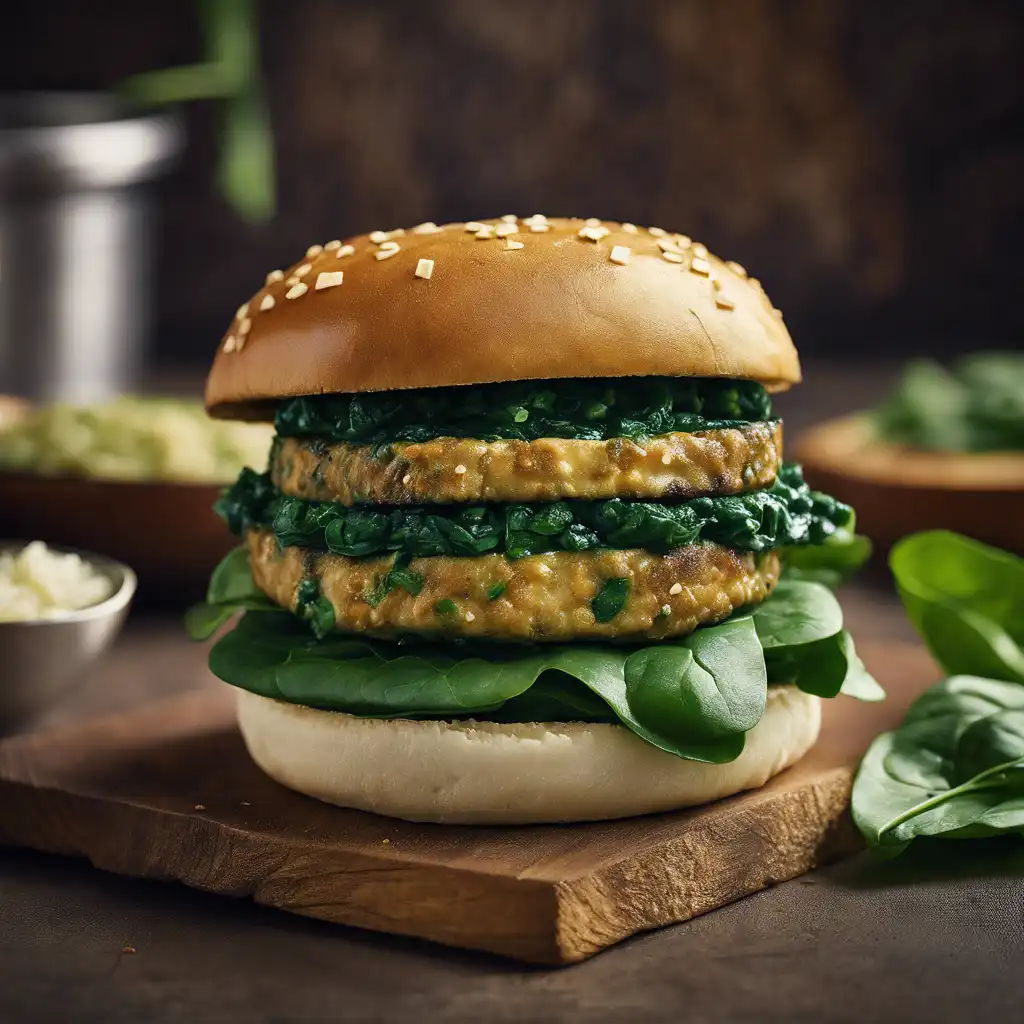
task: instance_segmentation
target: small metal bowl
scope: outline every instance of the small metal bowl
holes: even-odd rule
[[[26,621],[0,622],[0,735],[12,732],[49,708],[94,659],[106,649],[121,629],[137,586],[136,574],[127,566],[106,557],[75,549],[50,545],[54,551],[77,554],[111,581],[115,589],[112,595],[103,602],[80,610],[63,613],[58,617]],[[28,542],[0,542],[0,551],[20,551]]]

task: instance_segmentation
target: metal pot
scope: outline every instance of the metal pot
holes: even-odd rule
[[[39,401],[64,400],[83,403],[99,401],[135,386],[150,328],[154,233],[153,201],[146,187],[171,166],[181,147],[182,133],[176,116],[135,112],[111,96],[102,94],[28,93],[0,96],[0,390]]]

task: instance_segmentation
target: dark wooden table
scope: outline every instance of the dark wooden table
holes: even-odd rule
[[[0,851],[0,1022],[65,1021],[73,1024],[237,1020],[252,1024],[292,1021],[857,1021],[1017,1020],[1024,997],[1024,843],[1008,841],[924,846],[892,864],[877,865],[862,856],[786,884],[681,926],[635,938],[581,965],[557,971],[535,970],[493,958],[332,926],[173,886],[104,875],[84,863],[17,851]],[[205,650],[185,642],[173,618],[140,616],[92,676],[36,727],[49,728],[188,689],[216,685],[204,668]],[[878,375],[851,367],[784,407],[789,432],[821,416],[845,412],[881,390]],[[898,604],[885,586],[860,584],[844,593],[848,622],[856,636],[912,640]]]

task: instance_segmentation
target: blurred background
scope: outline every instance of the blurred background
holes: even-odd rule
[[[313,241],[397,225],[536,212],[633,220],[687,232],[760,276],[806,358],[897,358],[916,353],[946,356],[981,347],[1019,347],[1024,306],[1015,300],[1023,268],[1019,239],[1024,228],[1024,5],[1007,0],[870,2],[866,0],[632,0],[447,0],[435,3],[304,0],[252,4],[227,3],[253,15],[258,45],[248,111],[212,96],[219,88],[185,82],[199,99],[180,108],[181,149],[176,162],[153,176],[156,218],[150,228],[156,287],[138,329],[139,373],[199,377],[237,303],[258,287],[267,269],[291,263]],[[132,75],[210,60],[210,4],[173,0],[53,0],[10,7],[0,37],[0,89],[5,95],[62,89],[117,92]],[[232,134],[252,180],[224,189],[226,139]],[[156,83],[161,101],[176,90]]]

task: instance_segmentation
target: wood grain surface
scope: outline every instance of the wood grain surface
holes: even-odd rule
[[[810,756],[761,790],[691,811],[597,824],[506,828],[421,825],[335,808],[289,792],[262,775],[249,760],[235,726],[229,689],[197,692],[72,727],[22,736],[0,743],[0,843],[84,857],[102,869],[126,875],[166,879],[322,919],[550,964],[577,962],[634,933],[682,921],[841,857],[859,846],[845,810],[855,762],[873,735],[897,722],[909,701],[938,675],[920,648],[893,642],[865,648],[864,658],[890,692],[889,701],[872,707],[844,699],[827,703],[822,738]]]

